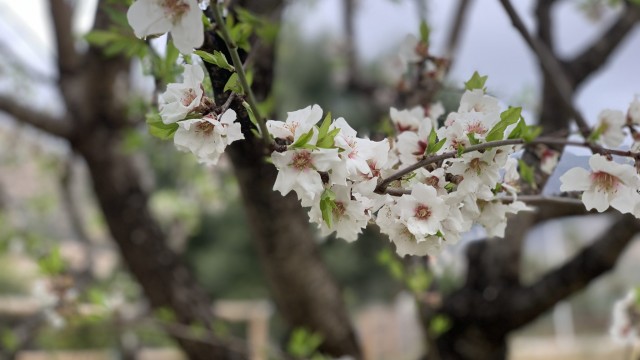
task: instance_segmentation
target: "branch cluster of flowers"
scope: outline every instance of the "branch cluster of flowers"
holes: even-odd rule
[[[234,110],[215,107],[213,100],[205,95],[202,83],[204,79],[204,72],[201,66],[186,64],[182,83],[173,83],[168,85],[166,92],[159,96],[160,115],[164,124],[168,125],[178,123],[174,137],[174,144],[180,150],[193,153],[197,158],[199,162],[208,165],[215,165],[227,146],[237,140],[244,139],[240,124],[235,122],[236,114]]]
[[[290,113],[285,121],[268,121],[267,126],[271,134],[284,147],[270,155],[279,172],[274,188],[285,195],[294,190],[303,206],[309,207],[309,219],[318,225],[323,236],[336,231],[337,236],[348,241],[356,240],[360,232],[371,222],[375,222],[394,244],[399,255],[436,255],[445,243],[453,244],[475,223],[484,226],[490,236],[503,236],[506,224],[506,214],[526,210],[526,205],[519,201],[503,202],[499,195],[509,192],[516,195],[519,177],[516,159],[509,156],[519,149],[514,145],[490,147],[485,150],[465,153],[466,148],[487,142],[503,140],[507,126],[515,124],[521,119],[519,109],[512,108],[501,113],[497,99],[486,95],[481,88],[464,93],[458,112],[449,113],[443,127],[437,128],[436,119],[445,112],[439,104],[432,105],[428,113],[421,107],[405,110],[390,109],[391,119],[398,133],[397,137],[376,142],[358,136],[342,117],[332,121],[328,114],[318,127],[323,112],[318,105]],[[447,153],[456,155],[403,174],[387,186],[381,185],[403,169],[425,159],[434,158]],[[531,129],[523,125],[514,129],[511,134]]]
[[[507,216],[529,208],[517,196],[521,180],[533,183],[532,169],[513,155],[528,142],[545,143],[537,138],[540,129],[525,124],[520,107],[501,110],[498,100],[486,94],[484,86],[486,78],[476,74],[468,81],[457,111],[446,115],[443,126],[439,127],[437,120],[445,111],[439,104],[405,110],[390,109],[390,116],[396,131],[396,137],[378,141],[359,136],[343,118],[334,119],[317,105],[289,113],[285,121],[272,120],[264,122],[259,116],[254,116],[267,145],[274,150],[270,158],[279,172],[273,188],[285,195],[294,190],[303,207],[308,207],[310,221],[318,225],[323,236],[332,233],[348,241],[354,241],[369,223],[376,223],[395,245],[398,255],[436,255],[444,244],[453,244],[476,223],[483,226],[489,236],[504,236]],[[636,97],[625,116],[621,111],[606,110],[601,113],[592,134],[581,145],[591,149],[590,170],[573,168],[561,177],[561,190],[581,192],[586,208],[603,211],[610,207],[640,217],[640,178],[635,165],[615,162],[611,155],[622,155],[634,162],[639,159],[640,135],[635,127],[640,123],[640,101]],[[244,138],[233,110],[217,106],[205,95],[202,85],[205,73],[198,65],[185,65],[184,81],[179,84],[171,84],[159,99],[161,122],[174,126],[176,148],[194,153],[200,162],[209,165],[216,164],[228,144]],[[196,0],[139,0],[129,9],[128,18],[137,35],[142,37],[170,31],[179,51],[189,54],[203,42],[196,32],[202,33],[201,21],[191,21],[199,11]],[[247,79],[234,46],[229,46],[233,62],[232,67],[221,53],[195,52],[207,61],[234,72],[236,78]],[[230,88],[239,96],[246,96],[255,105],[246,81],[240,81]],[[622,145],[628,131],[635,141],[631,151],[606,149]],[[426,59],[422,46],[410,46],[418,57],[404,60]],[[421,44],[427,44],[428,28],[421,30]],[[232,41],[223,23],[219,23],[226,42]],[[214,5],[213,13],[218,23],[222,21],[219,9]],[[549,163],[542,166],[550,172]]]

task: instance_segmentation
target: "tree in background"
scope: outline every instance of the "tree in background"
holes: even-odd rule
[[[145,42],[134,38],[122,20],[126,7],[118,2],[99,2],[94,29],[87,38],[91,46],[85,51],[78,50],[71,30],[72,8],[66,1],[50,0],[57,47],[59,90],[65,104],[64,116],[56,117],[33,109],[9,97],[0,97],[0,108],[15,118],[67,141],[74,152],[84,159],[91,175],[92,185],[112,236],[129,270],[141,287],[152,308],[170,310],[180,325],[202,324],[213,340],[207,342],[183,336],[167,326],[168,331],[190,358],[247,358],[246,348],[214,336],[211,303],[177,253],[169,247],[167,236],[148,210],[148,193],[132,155],[121,151],[126,132],[140,124],[141,119],[128,113],[126,86],[134,57],[150,58],[162,68],[154,70],[159,92],[166,83],[173,83],[172,70],[180,55],[170,45],[161,57]],[[268,106],[273,84],[279,18],[284,6],[280,1],[233,1],[227,8],[237,21],[223,25],[211,7],[205,13],[207,28],[203,28],[202,51],[216,109],[234,110],[239,122],[226,122],[230,129],[239,124],[242,130],[227,150],[235,172],[252,236],[271,295],[280,313],[291,328],[306,328],[323,336],[319,351],[334,356],[349,355],[359,359],[362,355],[340,291],[320,254],[307,215],[293,193],[283,197],[273,190],[279,171],[265,160],[265,129],[259,113],[272,113],[275,108]],[[638,221],[627,215],[618,219],[608,233],[561,266],[526,287],[519,282],[522,242],[528,230],[551,219],[587,213],[581,203],[536,200],[537,212],[518,214],[506,231],[505,238],[473,243],[467,250],[468,272],[465,284],[451,292],[441,293],[436,279],[416,289],[430,357],[489,359],[506,357],[506,336],[548,310],[552,305],[585,287],[591,280],[610,269],[638,229]],[[555,2],[542,0],[536,2],[537,34],[529,34],[508,1],[501,1],[515,26],[538,57],[544,78],[542,109],[539,121],[544,135],[568,136],[572,118],[585,136],[585,146],[601,154],[606,150],[589,137],[591,130],[573,104],[574,92],[590,74],[599,69],[640,18],[638,6],[626,3],[618,21],[591,46],[573,59],[560,59],[553,49],[551,9]],[[423,27],[422,39],[415,46],[422,46],[424,59],[436,64],[438,72],[417,65],[412,81],[403,81],[390,102],[374,102],[374,113],[381,117],[389,106],[429,108],[439,90],[455,51],[469,2],[462,0],[452,24],[445,58],[436,58],[428,53],[428,29]],[[347,35],[348,89],[376,99],[381,87],[360,75],[354,51],[353,0],[344,0]],[[566,140],[528,146],[519,168],[531,171],[522,186],[526,195],[543,188],[547,179],[541,169],[546,151],[560,153]],[[152,131],[166,136],[177,129],[152,117],[148,123]],[[190,44],[178,30],[171,31],[177,49],[188,53]],[[251,91],[240,80],[243,66],[252,71]],[[484,83],[479,77],[471,80],[470,88],[483,89]],[[200,29],[199,14],[186,24]],[[250,111],[257,118],[258,126],[253,126]],[[431,301],[433,293],[440,295],[440,301]],[[256,127],[261,129],[262,137],[255,136]],[[221,38],[229,29],[231,38]],[[245,98],[253,108],[244,107]],[[293,143],[275,144],[275,148]],[[241,50],[230,45],[235,41]],[[169,3],[178,6],[182,1]]]

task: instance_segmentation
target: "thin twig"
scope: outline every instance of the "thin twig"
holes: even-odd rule
[[[397,171],[393,174],[386,178],[381,180],[376,188],[376,193],[385,193],[389,184],[400,179],[404,176],[422,167],[448,159],[457,157],[463,154],[475,151],[480,151],[502,146],[525,145],[527,146],[540,144],[551,145],[576,146],[589,148],[594,153],[605,155],[614,155],[626,157],[631,157],[635,159],[640,159],[640,153],[626,150],[618,150],[605,148],[600,145],[585,141],[573,141],[557,138],[541,137],[529,142],[525,142],[524,139],[510,139],[487,142],[467,147],[462,151],[451,151],[436,155],[426,157],[412,165],[410,165]]]
[[[0,95],[0,112],[3,112],[15,118],[16,121],[28,124],[52,135],[64,138],[70,138],[72,131],[71,121],[68,119],[58,118],[54,117],[43,111],[34,110],[30,107],[19,104],[16,100],[9,97]]]
[[[242,62],[238,52],[238,46],[231,38],[218,6],[215,4],[211,6],[214,18],[229,52],[237,74],[244,91],[247,96],[247,101],[259,126],[263,140],[268,147],[272,144],[272,140],[267,129],[265,120],[261,115],[255,97],[246,77]]]
[[[522,20],[511,4],[510,0],[500,0],[504,8],[511,20],[514,26],[519,32],[532,50],[536,55],[544,70],[549,74],[553,84],[565,105],[569,108],[582,136],[586,139],[590,136],[591,130],[586,120],[573,104],[573,87],[571,81],[558,60],[548,47],[537,38],[532,37],[526,28]]]

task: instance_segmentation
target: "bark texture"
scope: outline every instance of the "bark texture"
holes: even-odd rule
[[[266,152],[260,140],[254,137],[251,131],[252,126],[239,100],[234,100],[231,107],[238,113],[246,140],[234,143],[227,150],[233,164],[250,224],[252,236],[263,266],[270,290],[278,310],[291,328],[304,328],[322,334],[324,341],[319,350],[333,356],[350,355],[357,359],[361,357],[360,349],[343,300],[341,290],[322,259],[306,213],[293,193],[285,197],[272,189],[278,172],[274,166],[265,162]],[[253,91],[259,100],[263,100],[270,94],[273,81],[275,58],[274,44],[259,43],[252,45],[252,69],[254,73]],[[273,20],[279,20],[282,4],[281,0],[274,0],[267,6],[264,1],[241,1],[240,5]],[[214,66],[207,65],[213,86],[217,104],[223,104],[230,94],[222,91],[231,73]],[[213,34],[209,34],[204,47],[221,51],[229,57],[224,42]]]
[[[0,109],[23,121],[51,134],[68,140],[73,150],[83,157],[87,164],[97,199],[105,218],[112,237],[117,244],[125,264],[141,287],[152,309],[167,309],[173,313],[178,323],[187,326],[197,323],[209,328],[213,319],[211,301],[195,280],[191,272],[177,255],[168,247],[166,237],[148,210],[148,194],[133,156],[122,151],[123,134],[135,124],[127,115],[126,107],[129,76],[130,60],[120,56],[105,57],[99,49],[92,47],[85,53],[77,52],[71,24],[73,9],[68,1],[50,0],[50,10],[58,51],[59,88],[66,106],[67,114],[59,119],[19,105],[6,98],[0,99]],[[190,359],[200,360],[219,359],[247,359],[247,350],[241,345],[232,346],[212,336],[206,341],[189,338],[171,333],[174,339]],[[105,1],[100,1],[94,29],[108,29],[110,20],[104,10]]]

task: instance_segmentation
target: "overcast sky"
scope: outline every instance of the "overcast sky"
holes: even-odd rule
[[[451,73],[454,80],[464,81],[476,70],[489,77],[488,88],[506,102],[515,105],[517,100],[526,89],[534,89],[538,86],[537,65],[518,34],[513,29],[497,0],[474,0],[470,11],[466,28],[463,34],[459,53]],[[640,94],[640,28],[636,28],[620,48],[604,70],[592,78],[579,94],[576,102],[592,122],[602,108],[615,108],[625,111],[634,94]],[[417,33],[418,25],[417,11],[412,0],[360,0],[356,21],[358,52],[362,59],[372,59],[380,56],[396,46],[409,33]],[[48,11],[43,0],[0,0],[0,33],[5,43],[9,41],[20,55],[32,59],[33,66],[45,72],[53,72],[51,62],[53,51]],[[616,15],[612,13],[602,21],[593,23],[577,10],[577,0],[562,1],[554,15],[556,30],[555,35],[560,53],[564,55],[573,54],[596,37]],[[302,26],[302,34],[311,37],[331,33],[338,36],[343,32],[342,25],[340,0],[300,0],[286,15]],[[432,42],[436,52],[440,49],[453,11],[457,1],[431,1],[428,14],[429,23],[432,28]],[[514,2],[527,23],[533,28],[533,22],[530,16],[533,1],[519,0]],[[88,28],[92,20],[89,15],[78,16],[76,27],[78,32]],[[81,14],[90,14],[94,0],[77,0]]]

